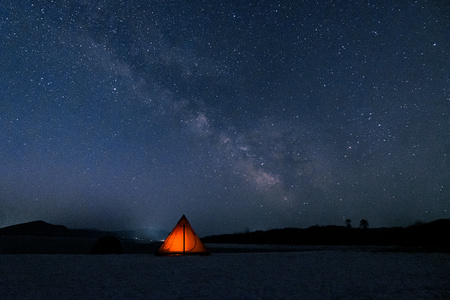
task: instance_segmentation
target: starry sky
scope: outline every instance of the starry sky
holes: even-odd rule
[[[344,225],[347,218],[357,227],[360,219],[368,219],[370,227],[403,226],[450,217],[450,5],[447,1],[247,1],[0,0],[0,227],[39,219],[73,228],[95,228],[109,230],[141,228],[170,230],[184,213],[199,235],[319,225]]]

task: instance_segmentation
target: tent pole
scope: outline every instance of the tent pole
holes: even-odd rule
[[[183,254],[185,254],[185,224],[183,224]]]

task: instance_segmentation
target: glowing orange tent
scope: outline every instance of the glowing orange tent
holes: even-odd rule
[[[190,254],[205,255],[209,254],[205,247],[199,238],[195,233],[184,214],[175,227],[158,250],[156,255],[183,255]]]

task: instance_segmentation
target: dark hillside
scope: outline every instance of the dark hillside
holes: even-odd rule
[[[297,245],[369,245],[392,246],[411,246],[430,247],[442,249],[450,249],[450,240],[448,237],[450,230],[450,219],[442,219],[427,223],[423,223],[405,228],[402,227],[365,229],[355,228],[349,228],[342,226],[315,226],[304,229],[296,228],[290,228],[234,234],[228,234],[212,236],[207,236],[201,240],[206,243],[247,244],[274,244]]]
[[[42,221],[34,221],[30,222],[14,225],[2,228],[0,228],[0,236],[29,236],[52,237],[60,237],[83,238],[98,238],[106,234],[105,232],[97,230],[91,229],[69,229],[62,225],[55,225]]]
[[[47,223],[43,221],[35,221],[31,222],[9,226],[8,227],[0,228],[0,235],[7,235],[38,236],[59,237],[70,236],[70,230],[64,226],[60,225],[54,225]]]

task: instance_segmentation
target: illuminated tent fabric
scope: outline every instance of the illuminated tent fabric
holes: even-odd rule
[[[205,255],[209,254],[205,247],[199,238],[195,233],[188,221],[186,217],[183,215],[175,227],[166,239],[157,252],[157,255],[175,255],[196,254]]]

